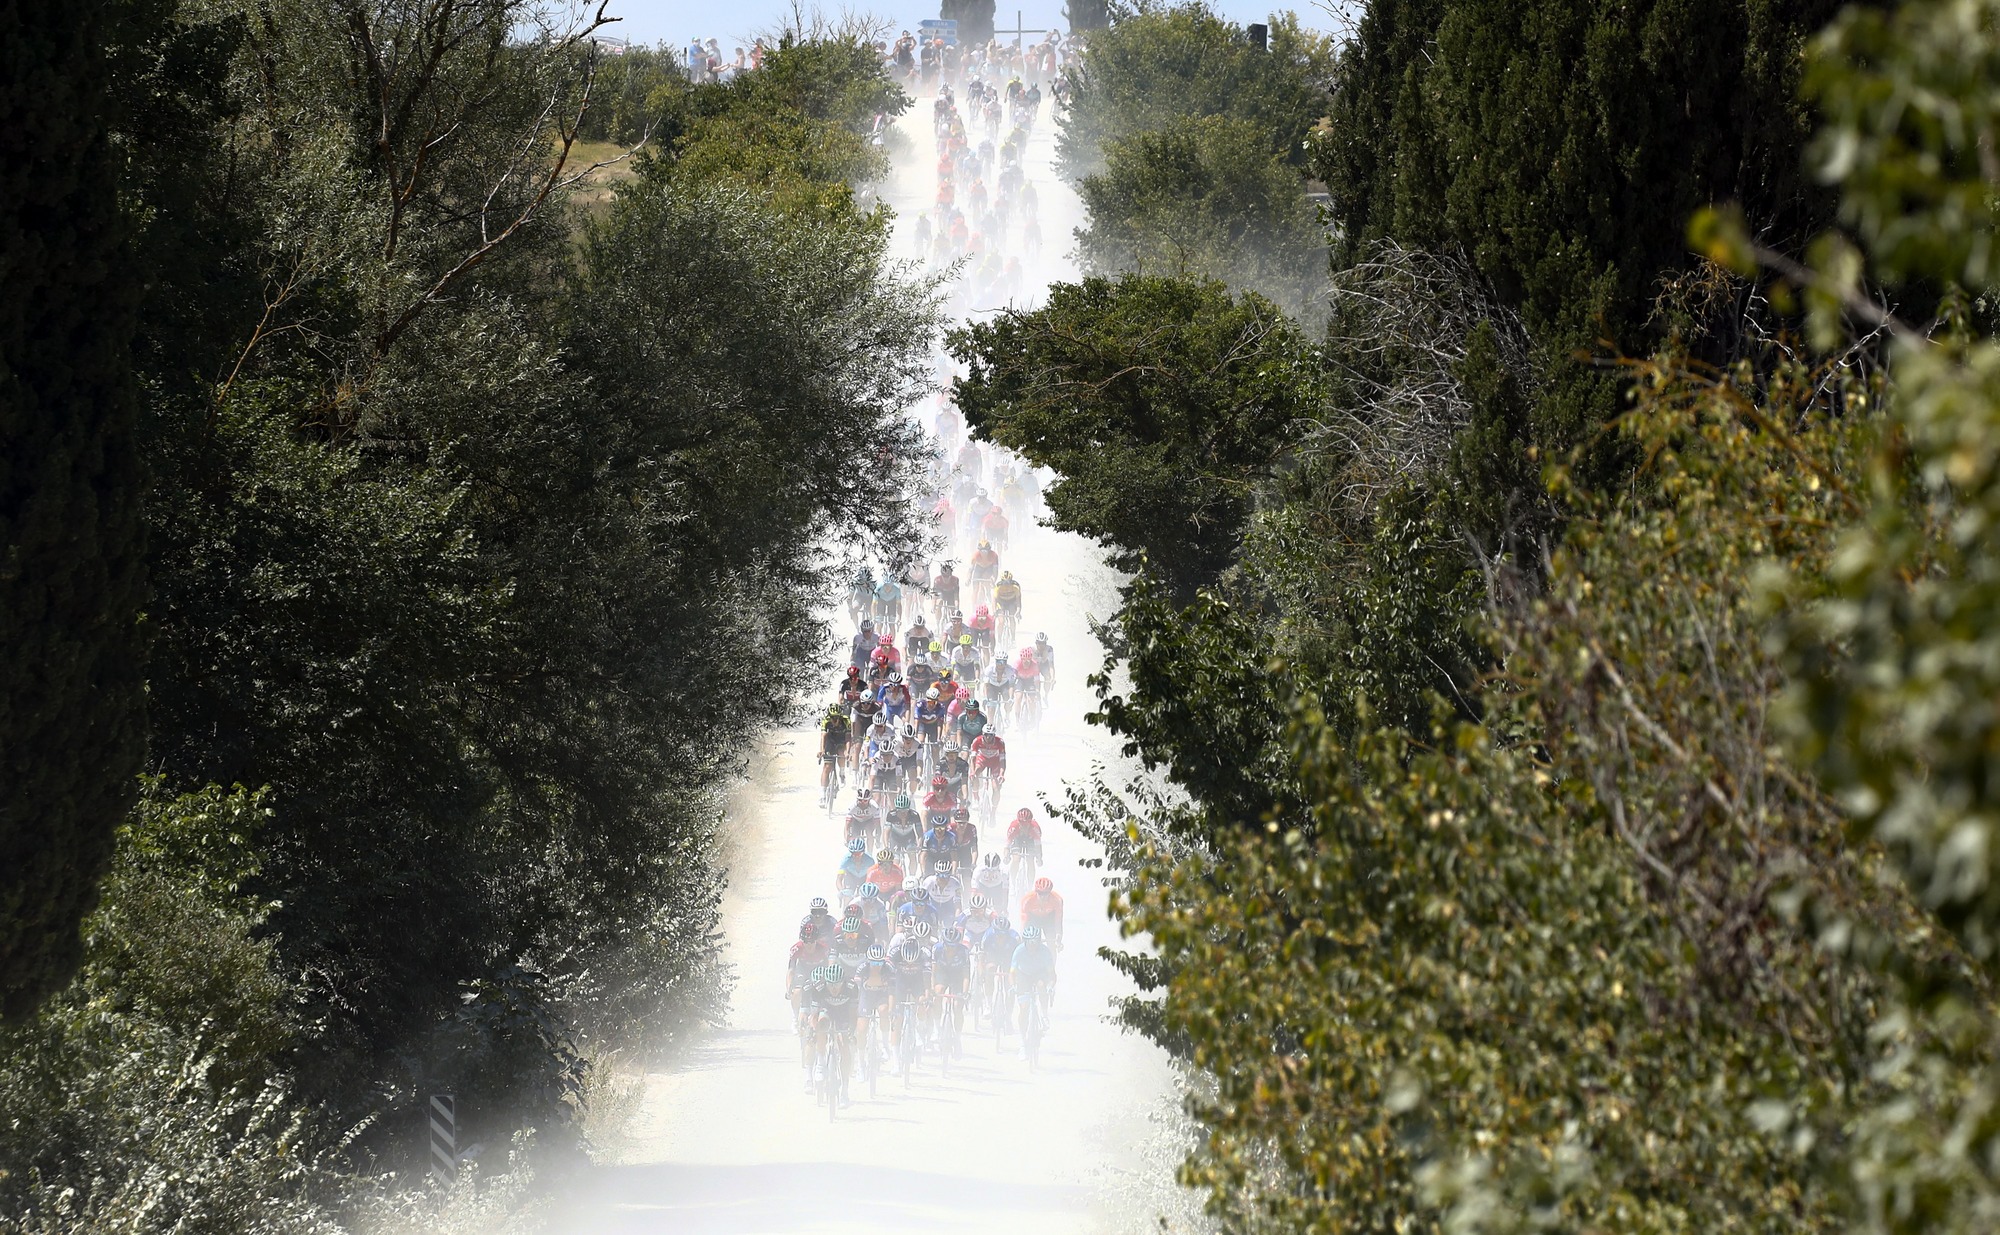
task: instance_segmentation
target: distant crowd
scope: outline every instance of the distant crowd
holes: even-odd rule
[[[765,44],[761,38],[754,41],[748,50],[740,46],[733,48],[733,56],[725,56],[717,40],[693,38],[684,50],[685,65],[690,81],[697,85],[714,82],[727,83],[744,73],[760,69],[767,52]]]
[[[921,37],[906,29],[893,41],[878,42],[875,46],[891,76],[915,94],[934,94],[940,86],[959,87],[970,80],[1020,81],[1028,86],[1052,90],[1060,105],[1066,86],[1063,70],[1070,62],[1073,45],[1058,32],[1048,31],[1040,41],[1028,46],[995,40],[982,44],[961,44],[927,28]],[[682,52],[688,77],[694,84],[727,83],[742,74],[760,69],[768,51],[763,39],[725,51],[716,38],[691,38]]]
[[[1027,46],[995,40],[982,44],[960,44],[928,29],[919,37],[904,29],[894,42],[877,44],[891,75],[915,93],[934,93],[941,87],[959,87],[972,80],[1005,82],[1015,80],[1037,89],[1045,84],[1059,95],[1066,87],[1064,69],[1071,59],[1071,44],[1055,31],[1046,32],[1040,42]]]

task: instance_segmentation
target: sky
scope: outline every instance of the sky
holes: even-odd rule
[[[795,6],[786,0],[611,0],[609,14],[623,19],[604,33],[647,44],[663,41],[679,46],[691,37],[715,38],[727,48],[758,34],[785,26]],[[1018,23],[1029,29],[1054,27],[1067,30],[1062,17],[1063,0],[997,0],[996,25],[1005,30]],[[937,16],[939,4],[905,0],[854,0],[849,4],[827,4],[823,10],[836,15],[847,9],[886,19],[898,28],[913,28],[920,18]],[[1239,24],[1264,20],[1277,6],[1269,0],[1210,0],[1210,7]],[[1291,6],[1309,27],[1328,29],[1332,23],[1324,10],[1308,0]]]

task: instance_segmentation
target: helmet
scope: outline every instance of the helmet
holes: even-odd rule
[[[876,858],[879,863],[888,864],[893,862],[893,851],[885,848],[876,853]]]
[[[840,921],[840,930],[845,933],[854,933],[860,930],[862,923],[860,918],[853,916],[846,916]]]
[[[1001,932],[1010,932],[1012,928],[1010,923],[1004,914],[996,914],[993,925]]]
[[[990,868],[998,868],[1000,861],[1000,856],[996,853],[989,853],[985,859],[985,865]]]
[[[964,822],[970,820],[970,809],[968,806],[960,805],[953,810],[953,818],[954,822]]]
[[[1011,570],[1003,570],[1000,577],[1004,581],[1011,581],[1013,578]]]
[[[978,543],[978,547],[981,549],[991,549],[990,541],[987,539],[981,538]]]
[[[892,647],[894,643],[894,637],[890,634],[882,634],[878,640],[878,646]]]
[[[948,780],[943,774],[937,774],[933,776],[931,783],[933,787],[942,788],[948,786]]]
[[[1029,822],[1033,821],[1033,815],[1031,809],[1026,807],[1022,807],[1017,811],[1016,820],[1023,822]]]
[[[897,950],[896,959],[900,962],[906,964],[915,964],[921,961],[922,953],[918,946],[910,942],[906,942]]]
[[[879,886],[871,882],[866,882],[861,885],[858,891],[860,896],[864,899],[877,898],[881,892]]]
[[[966,711],[980,711],[980,703],[978,699],[974,698],[968,700],[966,707]]]
[[[838,969],[831,965],[822,965],[815,968],[812,973],[812,981],[821,985],[838,981]]]
[[[924,616],[920,614],[916,618],[913,624],[913,628],[923,628],[926,624],[926,620]]]
[[[928,650],[932,652],[939,652],[943,651],[943,646],[940,641],[934,640],[929,645]]]
[[[892,684],[902,684],[903,678],[900,671],[892,670],[888,676],[888,681]]]
[[[925,939],[930,937],[934,930],[930,923],[919,920],[912,927],[912,935],[918,939]]]
[[[1035,637],[1038,644],[1047,642],[1047,637],[1045,633],[1038,631]]]
[[[823,897],[814,897],[810,903],[810,909],[815,916],[828,909],[828,901]]]
[[[1045,876],[1037,879],[1034,884],[1034,892],[1045,894],[1051,892],[1053,888],[1053,880]]]
[[[865,787],[857,788],[856,803],[870,803],[872,800],[870,790]]]
[[[1021,936],[1024,942],[1033,942],[1037,941],[1042,937],[1042,933],[1039,927],[1033,926],[1028,926],[1022,932]]]
[[[977,488],[977,496],[982,497],[987,496],[987,489],[983,487]]]
[[[950,870],[950,864],[948,860],[942,858],[934,861],[932,868],[934,874],[948,874]]]
[[[868,960],[875,962],[883,961],[886,955],[886,950],[882,944],[871,944],[866,953]]]
[[[873,620],[864,618],[860,625],[860,630],[864,632],[872,632],[874,628]]]
[[[957,943],[963,938],[963,931],[957,925],[946,927],[941,936],[944,941],[950,943]]]
[[[995,659],[996,664],[1003,664],[1007,662],[1008,656],[1004,651],[996,652]]]
[[[935,687],[931,687],[927,691],[925,696],[926,700],[933,701],[939,700],[941,697],[939,690]],[[934,648],[939,647],[935,643]]]
[[[861,905],[859,900],[853,900],[845,907],[844,914],[845,917],[859,917],[861,913]]]
[[[810,921],[801,924],[799,931],[799,938],[801,942],[810,942],[817,933],[817,927]]]
[[[975,616],[990,616],[989,606],[981,605],[977,607]]]
[[[911,799],[909,793],[899,793],[896,798],[894,804],[897,809],[908,809],[911,805]]]
[[[974,911],[981,911],[989,909],[989,904],[985,896],[979,893],[974,893],[969,899],[969,908]]]
[[[959,642],[961,646],[971,646],[974,642],[971,634],[964,634],[959,637]]]
[[[926,904],[930,902],[930,893],[924,888],[918,887],[912,891],[911,896],[913,902],[920,904]]]
[[[847,669],[847,677],[859,677],[861,673],[860,666],[850,665]]]
[[[860,854],[865,853],[866,849],[864,840],[860,838],[852,838],[847,842],[846,849],[850,854]]]

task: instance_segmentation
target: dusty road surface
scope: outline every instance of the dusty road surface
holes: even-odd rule
[[[679,1071],[649,1077],[640,1114],[626,1131],[621,1162],[598,1169],[583,1182],[558,1227],[572,1232],[737,1235],[767,1232],[1117,1232],[1157,1229],[1155,1214],[1187,1206],[1170,1181],[1177,1156],[1158,1122],[1174,1105],[1170,1066],[1158,1050],[1106,1023],[1107,999],[1130,988],[1094,951],[1117,938],[1096,872],[1081,866],[1094,849],[1064,826],[1049,828],[1046,869],[1067,901],[1070,924],[1050,1030],[1037,1071],[989,1037],[971,1038],[969,1056],[946,1077],[928,1055],[909,1085],[886,1076],[875,1099],[858,1086],[855,1103],[832,1122],[806,1089],[783,983],[783,959],[811,896],[833,896],[832,873],[841,854],[839,824],[820,809],[812,730],[780,735],[729,821],[732,875],[723,918],[728,956],[738,975],[728,1023]],[[1035,805],[1110,755],[1108,741],[1082,721],[1091,700],[1082,680],[1101,661],[1085,618],[1108,611],[1114,582],[1086,541],[1040,528],[1018,530],[1003,560],[1025,587],[1022,643],[1045,631],[1057,649],[1059,682],[1052,711],[1037,733],[1008,733],[1011,758],[1002,820],[1018,805]],[[1036,190],[1045,244],[1040,255],[1020,253],[1031,290],[1070,273],[1060,261],[1076,218],[1076,199],[1050,172],[1051,123],[1046,105],[1024,165]],[[902,120],[911,150],[883,195],[898,211],[901,241],[935,192],[929,99]]]

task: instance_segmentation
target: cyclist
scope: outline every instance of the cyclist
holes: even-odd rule
[[[1017,695],[1020,700],[1034,699],[1038,703],[1041,697],[1042,677],[1041,668],[1033,647],[1021,649],[1014,662]]]
[[[860,906],[857,902],[851,906],[852,912],[842,918],[831,949],[835,957],[845,965],[853,958],[853,967],[857,967],[861,958],[865,957],[868,947],[876,941],[874,933],[859,914]]]
[[[941,675],[949,671],[950,660],[944,644],[941,640],[934,639],[930,644],[925,655],[925,660],[932,670]]]
[[[898,911],[899,925],[905,933],[920,932],[920,937],[926,937],[936,928],[938,920],[937,908],[925,888],[906,889],[907,899]]]
[[[940,691],[934,687],[927,690],[915,709],[915,720],[919,735],[925,743],[937,743],[941,738],[946,709]]]
[[[812,971],[826,960],[829,953],[830,937],[821,934],[812,921],[806,921],[800,925],[797,941],[791,946],[787,959],[786,997],[797,1016],[801,1009],[801,992],[809,984]]]
[[[994,607],[1000,615],[1017,621],[1021,612],[1023,597],[1021,585],[1010,570],[1002,572],[994,587],[993,598]]]
[[[839,1066],[844,1076],[854,1060],[853,1046],[860,1004],[859,989],[853,978],[836,963],[819,966],[813,973],[813,980],[805,993],[805,1000],[814,1024],[812,1058],[817,1059],[824,1054],[830,1034],[839,1046]],[[808,1076],[808,1088],[814,1078]],[[843,1095],[842,1106],[848,1103]]]
[[[1006,774],[1007,753],[1004,741],[996,730],[988,726],[972,743],[972,769],[975,777],[986,776],[992,778],[993,795],[997,796]]]
[[[880,815],[869,790],[865,785],[858,789],[855,801],[849,805],[844,824],[844,840],[861,840],[865,846],[873,843],[880,831],[881,821]]]
[[[978,527],[980,535],[989,541],[997,548],[1007,548],[1010,523],[1004,505],[992,504],[982,517]]]
[[[995,917],[989,899],[980,892],[975,891],[970,894],[967,908],[955,923],[962,930],[966,939],[975,945],[983,940],[986,933],[991,927]]]
[[[970,765],[961,747],[955,742],[947,746],[939,761],[937,773],[944,778],[955,799],[963,800],[970,776]]]
[[[809,923],[814,927],[817,939],[824,943],[830,943],[836,931],[837,922],[830,913],[827,900],[823,897],[814,897],[810,904],[809,913],[803,924]]]
[[[888,847],[877,851],[875,863],[866,874],[866,883],[876,887],[879,895],[886,900],[894,898],[903,888],[905,877],[902,867],[896,862],[894,853]]]
[[[987,515],[994,506],[985,488],[979,487],[970,501],[965,504],[964,532],[969,537],[977,536]],[[974,582],[978,582],[978,572],[976,568],[973,573]]]
[[[890,920],[886,902],[882,896],[880,886],[871,881],[864,882],[857,891],[855,905],[863,922],[867,925],[872,936],[879,941],[888,938]]]
[[[883,706],[873,690],[867,690],[854,701],[851,708],[853,719],[852,731],[856,739],[864,740],[872,736],[872,730],[883,713]],[[866,753],[856,746],[857,760]]]
[[[974,633],[960,634],[958,644],[953,650],[950,668],[957,680],[967,682],[976,680],[980,671],[981,659],[976,643]]]
[[[859,628],[850,645],[851,664],[858,670],[865,670],[872,654],[879,642],[872,619],[864,618],[861,622]]]
[[[935,685],[940,670],[931,664],[928,654],[924,653],[912,658],[904,674],[905,682],[912,698],[920,703],[931,687]]]
[[[956,869],[962,872],[969,872],[976,869],[979,849],[979,833],[977,825],[971,818],[969,809],[962,806],[954,812],[953,829],[957,835],[959,846],[955,856]],[[957,817],[959,812],[963,812],[964,818]]]
[[[981,684],[983,693],[995,709],[1003,713],[1010,707],[1017,676],[1014,668],[1010,665],[1006,653],[997,653]]]
[[[975,604],[984,603],[990,596],[990,591],[998,575],[999,556],[989,540],[981,539],[971,559],[970,579],[973,593],[972,599]]]
[[[893,630],[894,624],[901,618],[902,592],[891,571],[885,571],[873,593],[874,611],[878,619],[888,628]]]
[[[891,670],[886,681],[877,691],[877,697],[882,706],[882,714],[885,721],[893,727],[899,724],[909,712],[911,705],[911,693],[900,672]]]
[[[1024,926],[1020,932],[1020,942],[1013,955],[1009,967],[1014,982],[1017,1001],[1024,1003],[1054,983],[1055,956],[1043,939],[1041,930],[1034,926]]]
[[[905,788],[915,785],[920,777],[923,757],[923,748],[917,737],[914,725],[905,725],[893,748],[896,759],[900,784]]]
[[[937,821],[925,834],[923,841],[923,869],[933,869],[940,861],[948,865],[958,849],[958,838],[948,815],[933,816]],[[930,886],[927,879],[924,886]]]
[[[963,888],[962,882],[954,872],[949,858],[940,858],[932,862],[932,874],[924,881],[924,886],[937,906],[941,921],[955,922],[962,910],[961,900]],[[1058,923],[1060,918],[1058,901]]]
[[[967,703],[956,724],[956,733],[960,740],[969,744],[985,734],[989,720],[977,699],[970,699]]]
[[[880,731],[871,745],[871,778],[873,787],[886,798],[901,782],[899,761],[895,745],[885,724],[878,724],[875,729]]]
[[[1005,916],[996,914],[979,946],[978,965],[981,972],[980,988],[982,995],[995,984],[1004,985],[1009,980],[1012,958],[1018,947],[1019,939]],[[995,1007],[998,1017],[997,1031],[1004,1031],[1008,1025],[1011,1008],[1011,1001],[998,1003]]]
[[[983,897],[991,904],[997,906],[1004,905],[1009,889],[1008,872],[1002,867],[1002,859],[1000,853],[989,853],[973,878],[975,897]]]
[[[1056,668],[1055,651],[1049,642],[1045,632],[1037,632],[1033,649],[1045,685],[1054,686]]]
[[[932,951],[933,989],[938,996],[963,1001],[968,994],[971,977],[972,953],[964,939],[964,933],[957,925],[945,927],[939,941]]]
[[[870,654],[870,661],[873,668],[880,670],[885,677],[891,672],[900,670],[901,654],[895,644],[894,635],[886,633],[878,636],[876,646]]]
[[[1029,808],[1023,806],[1009,825],[1006,836],[1008,852],[1026,852],[1032,855],[1038,866],[1043,859],[1042,838],[1042,828]]]
[[[904,635],[904,649],[908,660],[913,664],[931,641],[932,635],[926,623],[926,618],[920,613]]]
[[[870,1049],[871,1041],[881,1010],[888,1005],[893,992],[894,978],[886,947],[879,942],[870,946],[856,978],[860,993],[860,1028],[858,1044],[863,1051]]]
[[[861,838],[857,837],[846,841],[846,854],[837,867],[835,879],[838,894],[842,897],[849,897],[864,883],[870,866],[865,843]]]
[[[1036,879],[1032,892],[1023,898],[1020,908],[1019,919],[1023,926],[1037,928],[1053,947],[1060,947],[1063,936],[1064,909],[1062,898],[1053,889],[1053,881],[1046,876]]]
[[[996,622],[987,605],[978,605],[969,624],[973,641],[983,657],[992,653],[996,645]]]
[[[960,644],[963,638],[972,632],[961,610],[954,608],[949,621],[942,633],[943,640],[948,647],[955,650]]]
[[[956,609],[959,603],[960,581],[953,571],[953,564],[949,561],[942,561],[937,575],[931,581],[931,589],[937,596],[942,610]]]
[[[914,1005],[920,1022],[929,1002],[931,970],[929,950],[913,936],[890,950],[893,986],[892,1003],[892,1042],[896,1049],[901,1050],[901,1009],[907,1005]]]
[[[824,793],[827,789],[840,762],[844,759],[852,736],[852,729],[846,713],[841,707],[831,707],[822,722],[819,758],[820,766],[820,784]]]
[[[951,791],[949,779],[944,773],[940,772],[932,776],[930,792],[924,798],[923,805],[927,815],[934,819],[946,815],[957,803],[956,795]]]
[[[856,576],[849,587],[848,604],[851,620],[866,619],[869,615],[874,589],[874,581],[869,569],[865,566],[858,568]]]

